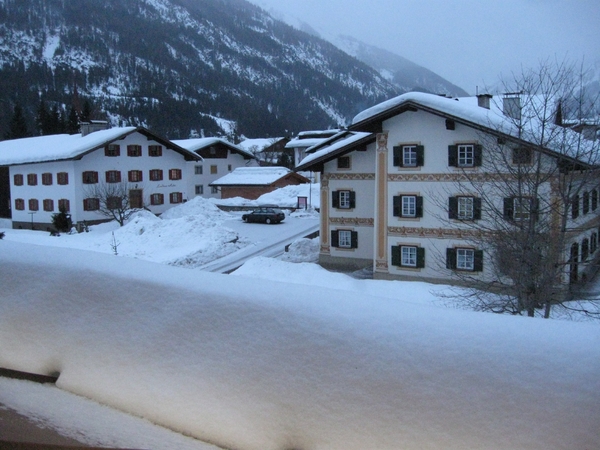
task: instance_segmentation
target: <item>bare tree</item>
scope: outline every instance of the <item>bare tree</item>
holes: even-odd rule
[[[128,218],[137,211],[144,207],[143,199],[131,195],[132,191],[140,192],[127,182],[122,182],[112,183],[103,182],[89,185],[85,190],[85,194],[88,199],[96,199],[97,212],[118,222],[122,227]]]
[[[478,173],[464,171],[460,189],[474,192],[483,211],[482,220],[462,223],[460,227],[470,229],[464,234],[488,255],[486,282],[460,273],[466,284],[484,289],[473,289],[461,299],[475,309],[535,316],[538,309],[544,317],[549,317],[553,305],[582,309],[591,314],[600,314],[600,307],[588,308],[568,303],[570,290],[595,270],[598,246],[599,184],[600,141],[573,130],[591,118],[599,103],[585,95],[583,70],[572,64],[544,61],[534,70],[524,70],[505,84],[504,104],[498,105],[504,114],[503,120],[491,120],[487,131],[481,133],[480,140],[486,150]]]

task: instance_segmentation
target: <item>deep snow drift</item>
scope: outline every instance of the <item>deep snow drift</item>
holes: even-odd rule
[[[219,275],[104,254],[4,241],[0,241],[0,366],[38,373],[60,373],[59,387],[225,447],[253,450],[318,449],[478,448],[562,449],[600,448],[600,330],[597,325],[499,316],[431,307],[410,302],[423,294],[407,283],[402,298],[387,299],[362,292],[258,280],[254,277]]]

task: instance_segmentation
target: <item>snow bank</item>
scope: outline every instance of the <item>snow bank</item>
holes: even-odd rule
[[[211,274],[103,254],[22,244],[3,240],[0,252],[0,366],[45,374],[60,372],[58,386],[223,447],[253,450],[317,449],[480,448],[558,449],[599,448],[600,392],[600,330],[596,325],[498,316],[426,307],[404,302],[416,294],[408,286],[402,299],[384,299],[356,291],[344,291],[328,288],[300,288],[298,284],[259,282],[252,278]]]

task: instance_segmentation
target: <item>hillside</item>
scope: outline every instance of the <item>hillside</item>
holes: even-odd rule
[[[238,122],[232,134],[259,135],[289,134],[300,130],[345,124],[354,114],[368,106],[398,93],[398,89],[374,70],[325,41],[295,29],[275,19],[259,8],[241,0],[130,0],[123,2],[118,0],[65,2],[60,0],[2,0],[0,4],[0,132],[4,136],[15,103],[22,105],[31,132],[42,93],[49,106],[68,111],[74,100],[74,87],[77,86],[79,107],[86,99],[93,105],[95,118],[108,117],[114,125],[143,125],[171,138],[185,138],[194,133],[223,134],[222,118]]]

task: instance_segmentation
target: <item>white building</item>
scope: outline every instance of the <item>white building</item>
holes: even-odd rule
[[[207,198],[221,198],[219,187],[209,185],[214,181],[240,167],[254,166],[258,165],[257,158],[250,152],[225,140],[218,138],[210,137],[208,138],[199,138],[171,141],[175,144],[199,156],[201,160],[188,163],[188,183],[187,190],[189,197],[200,196]]]
[[[187,199],[188,173],[188,162],[201,160],[199,156],[165,139],[159,137],[142,127],[113,128],[90,132],[87,127],[83,127],[83,133],[74,135],[55,135],[27,138],[0,142],[0,166],[9,167],[11,217],[14,228],[33,228],[45,230],[51,227],[52,215],[59,212],[59,207],[64,206],[71,216],[73,223],[86,221],[92,223],[107,219],[98,210],[98,201],[91,194],[95,186],[104,183],[127,183],[131,205],[135,207],[145,207],[157,214]]]
[[[504,220],[517,221],[534,213],[540,200],[552,205],[560,201],[556,187],[560,177],[557,165],[569,170],[594,168],[590,163],[553,150],[550,142],[543,148],[528,141],[525,130],[519,136],[504,115],[490,107],[491,96],[483,95],[478,98],[452,99],[424,93],[408,93],[366,110],[355,117],[350,128],[311,148],[296,170],[321,172],[321,235],[320,261],[325,267],[348,269],[372,267],[376,278],[404,279],[446,283],[457,279],[461,272],[484,282],[493,280],[489,269],[492,255],[474,245],[473,234],[482,229],[494,230],[492,211],[504,213]],[[577,280],[591,267],[590,263],[598,257],[597,248],[600,221],[598,203],[599,185],[588,180],[574,196],[564,251],[565,279]],[[540,187],[539,198],[503,196],[500,192],[485,192],[491,180],[528,165],[538,156],[550,175]],[[496,161],[506,156],[505,165],[496,173],[491,172],[490,161]]]

